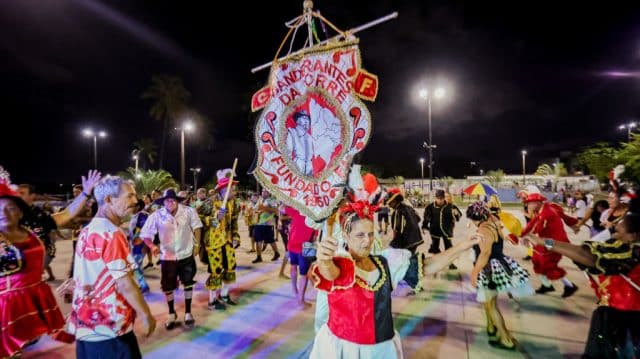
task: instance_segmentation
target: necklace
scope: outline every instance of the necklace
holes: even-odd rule
[[[355,282],[361,287],[367,290],[374,292],[378,291],[382,287],[386,281],[387,277],[386,272],[379,258],[374,256],[373,255],[372,259],[374,263],[380,272],[381,273],[379,278],[376,282],[373,287],[371,286],[365,281],[360,278],[356,275],[355,278]]]

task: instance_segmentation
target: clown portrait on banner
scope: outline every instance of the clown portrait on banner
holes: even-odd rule
[[[377,93],[377,77],[362,69],[358,40],[352,37],[346,41],[332,42],[310,48],[295,56],[289,56],[275,62],[272,66],[268,85],[255,94],[252,103],[252,110],[263,109],[255,127],[255,135],[258,157],[254,174],[258,181],[279,200],[296,209],[305,216],[316,221],[326,218],[342,197],[341,190],[336,185],[346,183],[349,167],[354,156],[366,146],[371,132],[371,116],[361,99],[374,100]]]

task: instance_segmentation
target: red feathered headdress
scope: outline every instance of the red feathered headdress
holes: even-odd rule
[[[341,207],[339,210],[339,214],[340,222],[343,227],[355,216],[361,219],[366,219],[373,220],[375,212],[378,210],[378,206],[370,204],[368,201],[361,200],[354,202],[349,202]]]

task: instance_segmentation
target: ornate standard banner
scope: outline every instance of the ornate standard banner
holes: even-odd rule
[[[378,80],[376,76],[361,69],[361,60],[357,40],[311,49],[299,56],[274,63],[270,75],[269,85],[256,93],[252,101],[253,110],[265,107],[255,127],[255,139],[258,151],[258,159],[254,174],[258,181],[277,198],[314,220],[326,218],[342,196],[342,189],[336,185],[346,183],[348,170],[353,156],[362,150],[368,142],[371,129],[371,116],[359,97],[373,101],[377,94]]]

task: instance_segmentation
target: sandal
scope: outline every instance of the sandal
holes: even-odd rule
[[[487,328],[486,332],[488,337],[489,337],[489,341],[497,341],[498,337],[497,333],[497,329],[495,326],[493,331],[490,331],[488,327]]]
[[[512,351],[516,349],[516,345],[513,341],[511,346],[509,346],[505,345],[505,344],[498,340],[494,341],[491,341],[490,339],[489,344],[492,346],[499,349],[509,350]]]

